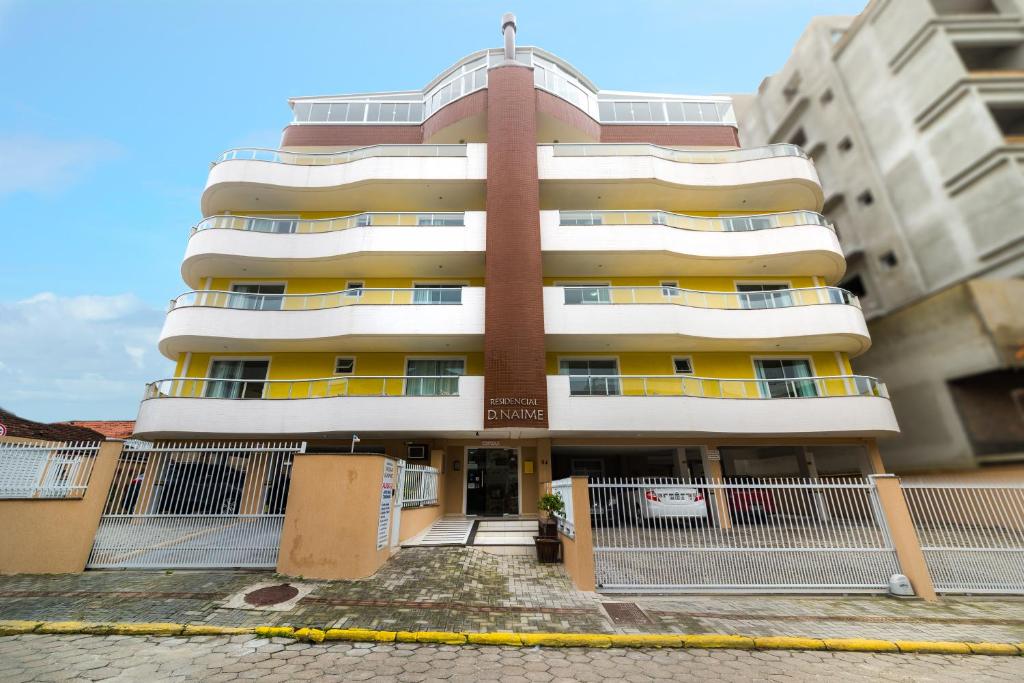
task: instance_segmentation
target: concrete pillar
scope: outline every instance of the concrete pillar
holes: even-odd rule
[[[873,439],[869,439],[864,442],[865,449],[862,464],[862,470],[865,476],[885,473],[885,467],[877,444],[877,440]]]
[[[682,479],[690,479],[691,475],[687,461],[686,448],[682,447],[677,447],[675,450],[675,455],[674,459],[676,476]]]
[[[538,439],[536,452],[538,480],[540,484],[552,482],[552,470],[551,439]]]
[[[891,536],[902,573],[907,576],[917,596],[927,601],[937,601],[937,596],[913,522],[900,485],[900,479],[893,474],[871,475],[877,491],[879,503]]]
[[[732,524],[726,492],[720,488],[710,491],[711,501],[708,501],[711,506],[711,512],[719,527],[723,529],[732,529]],[[702,449],[702,460],[705,477],[715,483],[723,483],[723,474],[719,449],[714,445],[708,445]]]
[[[378,549],[377,540],[385,457],[376,455],[317,454],[297,454],[294,459],[292,475],[283,528],[277,571],[282,574],[313,579],[355,579],[370,576],[385,563],[391,553],[387,543]],[[392,521],[390,517],[384,522],[389,530]]]
[[[126,479],[117,483],[123,488],[119,493],[119,502],[123,500],[128,490],[132,487],[134,479],[141,474],[141,481],[132,512],[134,514],[145,514],[149,512],[154,502],[155,488],[160,476],[161,470],[168,457],[168,453],[152,452],[146,456],[146,462],[140,465],[135,463],[125,463],[124,467],[135,470],[126,474]]]
[[[812,480],[817,480],[819,477],[813,452],[807,447],[803,447],[801,451],[797,455],[797,460],[798,468],[801,478]],[[827,504],[821,491],[812,491],[812,500],[818,519],[822,521],[829,521],[830,515]]]
[[[588,477],[574,476],[572,480],[572,492],[575,538],[561,536],[563,544],[563,559],[566,571],[579,591],[594,591],[596,587],[592,529],[590,519],[590,510]]]
[[[249,458],[243,469],[246,474],[239,509],[239,514],[259,514],[263,510],[265,494],[265,488],[271,465],[274,460],[279,460],[280,456],[270,455],[257,455]]]

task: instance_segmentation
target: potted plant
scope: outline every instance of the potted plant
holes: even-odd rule
[[[560,495],[551,493],[543,494],[538,503],[538,509],[540,510],[539,527],[539,536],[542,538],[557,538],[557,522],[554,516],[557,513],[564,513],[565,509],[565,505]]]

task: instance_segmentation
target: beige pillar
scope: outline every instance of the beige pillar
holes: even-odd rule
[[[142,473],[142,479],[132,512],[134,514],[144,514],[148,512],[153,501],[154,490],[159,477],[161,467],[170,455],[166,453],[157,452],[147,454],[145,463],[125,463],[125,468],[132,468],[125,475],[119,483],[121,487],[118,500],[120,503],[135,477]]]
[[[537,439],[536,455],[537,463],[536,465],[538,480],[540,484],[552,482],[551,445],[551,439]]]
[[[566,571],[579,591],[594,591],[596,587],[595,578],[593,540],[590,516],[588,477],[574,476],[572,480],[572,493],[575,537],[571,539],[563,535],[563,558]]]
[[[892,539],[897,557],[902,573],[907,576],[917,596],[927,601],[937,601],[933,584],[918,537],[914,528],[912,519],[901,488],[899,477],[889,474],[871,476],[876,487],[879,502]]]
[[[713,482],[723,483],[723,475],[719,451],[715,445],[708,445],[702,451],[702,458],[705,477]],[[716,489],[711,491],[712,503],[714,510],[714,518],[722,529],[732,529],[731,515],[729,509],[727,495],[724,489]]]
[[[813,452],[807,447],[803,447],[800,453],[797,454],[798,468],[801,477],[810,480],[817,480],[819,477]],[[811,493],[814,506],[818,519],[822,521],[827,521],[831,518],[825,498],[820,490],[816,490]]]
[[[265,487],[271,466],[276,460],[275,456],[269,454],[265,456],[257,455],[249,460],[245,467],[246,476],[244,482],[239,511],[240,514],[259,514],[263,510],[265,494]]]
[[[877,444],[877,440],[873,439],[869,439],[865,441],[866,475],[879,474],[885,474],[885,469],[884,464]]]
[[[294,459],[277,568],[278,573],[316,579],[354,579],[371,576],[390,556],[389,541],[377,548],[378,527],[385,458],[379,455],[297,454]],[[390,518],[386,522],[389,532],[393,523]]]
[[[75,573],[84,571],[123,446],[122,441],[108,441],[102,443],[94,461],[87,488],[82,498],[57,499],[43,498],[0,500],[0,568],[0,574],[37,573]]]

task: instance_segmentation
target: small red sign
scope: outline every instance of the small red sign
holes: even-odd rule
[[[6,426],[2,423],[0,423],[0,437],[6,436],[7,432],[7,430]]]

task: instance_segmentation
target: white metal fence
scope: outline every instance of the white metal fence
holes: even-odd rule
[[[403,469],[402,492],[401,504],[403,508],[419,507],[429,505],[436,505],[438,501],[438,469],[428,466],[407,464]]]
[[[563,514],[555,513],[558,529],[571,538],[575,538],[575,518],[573,504],[573,487],[571,478],[565,478],[551,482],[551,489],[553,494],[559,496],[563,502],[565,508]]]
[[[1024,485],[903,482],[903,490],[936,591],[951,593],[1024,593]]]
[[[86,493],[100,442],[2,442],[0,446],[0,499],[23,498],[81,498]]]
[[[142,568],[275,567],[289,487],[293,454],[304,452],[305,443],[207,442],[158,442],[154,444],[126,444],[120,458],[88,562],[91,568]]]
[[[689,480],[663,478],[595,479],[589,483],[596,580],[601,590],[656,591],[729,590],[734,591],[884,591],[892,574],[899,572],[894,547],[882,517],[873,482],[860,478],[836,479],[768,479],[755,481]]]

